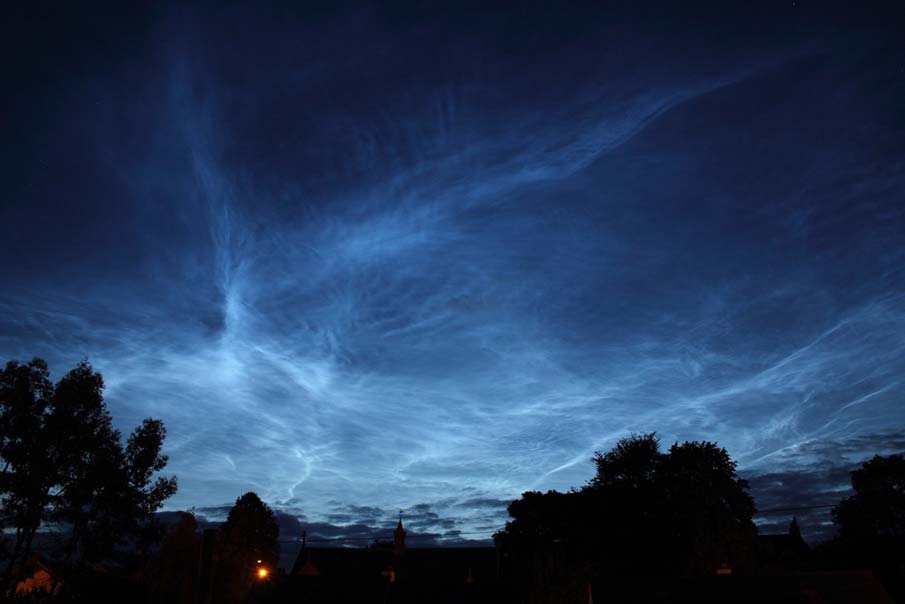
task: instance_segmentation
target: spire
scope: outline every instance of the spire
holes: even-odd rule
[[[394,550],[397,555],[402,553],[405,549],[405,544],[406,532],[403,526],[402,519],[402,513],[400,510],[399,520],[396,528],[394,531]]]
[[[800,528],[797,522],[797,518],[793,516],[793,518],[789,526],[789,532],[790,536],[799,538],[801,537]]]

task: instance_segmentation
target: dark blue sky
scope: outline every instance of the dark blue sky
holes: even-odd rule
[[[505,11],[412,5],[390,11],[348,5],[321,10],[162,7],[124,15],[83,8],[39,9],[10,18],[4,42],[2,201],[0,205],[0,359],[45,357],[58,375],[85,356],[106,376],[108,402],[118,426],[125,430],[150,414],[166,421],[168,452],[181,489],[168,508],[200,507],[214,518],[241,493],[253,489],[276,508],[336,535],[366,533],[405,508],[416,532],[480,538],[502,526],[506,502],[525,490],[578,487],[592,474],[591,455],[634,431],[658,431],[663,440],[715,439],[737,459],[762,509],[837,502],[850,468],[867,455],[905,450],[905,58],[899,15],[880,9],[855,13],[814,2],[761,3],[756,12],[733,13],[720,4],[678,10],[568,7]],[[803,528],[816,536],[829,516],[817,511]],[[789,513],[763,519],[785,524]]]

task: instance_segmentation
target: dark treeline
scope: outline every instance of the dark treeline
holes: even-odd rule
[[[124,440],[114,427],[103,398],[104,380],[85,360],[53,384],[46,362],[36,359],[27,364],[11,361],[0,372],[0,530],[0,558],[2,574],[0,601],[44,602],[125,601],[180,603],[202,600],[227,604],[247,601],[256,585],[276,570],[279,557],[278,526],[271,510],[252,492],[240,497],[219,529],[201,535],[193,513],[180,513],[178,522],[164,526],[155,514],[176,491],[176,478],[160,476],[169,460],[161,452],[166,432],[162,421],[147,418]],[[207,556],[207,567],[216,570],[203,585],[198,577]]]
[[[0,599],[33,602],[74,602],[116,599],[150,603],[189,604],[296,601],[303,584],[278,570],[279,528],[272,511],[254,492],[239,496],[222,526],[203,530],[192,512],[179,512],[176,521],[163,525],[155,513],[176,490],[176,478],[160,476],[168,461],[161,451],[166,431],[160,420],[146,419],[124,439],[114,428],[103,398],[103,378],[85,361],[53,384],[46,363],[38,359],[26,364],[10,361],[0,373]],[[902,456],[874,457],[852,473],[853,494],[832,510],[838,536],[812,551],[803,543],[793,520],[788,543],[801,545],[794,553],[767,548],[753,521],[756,505],[728,452],[713,442],[677,442],[664,451],[654,432],[621,439],[611,450],[594,454],[594,473],[584,486],[565,492],[527,492],[508,506],[510,521],[494,536],[497,567],[490,591],[470,591],[463,601],[590,602],[592,586],[617,600],[615,585],[643,585],[645,581],[687,581],[730,575],[734,578],[849,569],[868,569],[881,579],[888,592],[900,599],[905,593],[905,460]],[[397,548],[370,581],[390,581],[386,577],[418,578],[404,565],[404,548]],[[379,587],[382,600],[405,591],[394,591]]]
[[[587,584],[600,575],[710,575],[722,568],[745,573],[753,568],[756,545],[756,529],[752,520],[755,509],[745,481],[736,476],[736,467],[726,451],[709,442],[690,442],[674,445],[664,454],[655,434],[649,434],[623,439],[609,452],[595,454],[596,474],[585,487],[565,493],[551,491],[546,493],[528,492],[508,507],[512,519],[495,538],[505,555],[515,583],[533,594],[544,591],[563,592],[575,599]]]
[[[890,594],[905,596],[905,460],[902,456],[874,457],[851,475],[854,493],[833,509],[833,518],[839,532],[833,540],[811,551],[801,539],[797,523],[792,519],[787,546],[801,545],[798,550],[777,552],[760,540],[753,519],[756,509],[746,481],[737,476],[736,464],[724,449],[711,442],[676,443],[663,453],[655,433],[622,438],[611,451],[595,454],[596,473],[584,487],[566,492],[527,492],[507,508],[512,519],[495,537],[507,567],[510,589],[524,602],[580,602],[588,584],[617,584],[628,577],[682,580],[725,574],[737,577],[867,568],[880,577]]]

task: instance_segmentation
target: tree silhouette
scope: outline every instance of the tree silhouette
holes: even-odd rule
[[[237,499],[227,518],[226,522],[221,526],[218,550],[218,563],[214,600],[220,602],[243,602],[258,579],[256,572],[260,566],[271,572],[275,571],[279,558],[279,528],[272,510],[253,492],[248,492]]]
[[[64,549],[66,556],[63,573],[70,573],[86,562],[104,560],[125,537],[141,537],[145,523],[153,522],[153,515],[176,490],[175,478],[159,478],[152,483],[152,475],[165,467],[167,460],[160,452],[165,435],[165,429],[159,420],[147,419],[130,435],[125,450],[121,446],[119,433],[109,428],[109,415],[93,427],[97,430],[91,434],[91,449],[84,450],[77,462],[70,465],[59,495],[54,504],[53,519],[71,526],[70,535]]]
[[[651,488],[655,480],[662,457],[659,448],[659,440],[654,432],[620,439],[612,449],[605,453],[596,452],[593,458],[596,468],[596,473],[587,486],[593,490],[609,489],[617,489],[624,492],[641,491]]]
[[[524,568],[527,576],[515,575],[537,593],[556,594],[553,599],[568,599],[580,591],[582,583],[601,575],[712,574],[725,565],[738,572],[748,569],[757,534],[752,519],[755,509],[745,481],[738,478],[735,464],[725,450],[710,442],[675,443],[666,454],[661,453],[655,433],[630,436],[619,441],[611,451],[594,454],[596,474],[583,489],[567,492],[527,493],[508,507],[512,519],[495,538],[512,568]]]
[[[15,535],[12,544],[3,543],[7,561],[0,586],[0,595],[8,591],[13,570],[18,563],[28,557],[34,536],[43,519],[51,487],[59,482],[60,468],[55,462],[55,451],[51,448],[52,440],[48,424],[53,394],[53,388],[46,363],[38,358],[25,365],[11,360],[0,373],[0,456],[4,462],[0,479],[0,504],[2,508],[2,528],[15,527]]]
[[[27,365],[10,361],[0,375],[0,425],[4,429],[0,441],[4,468],[0,491],[4,519],[17,529],[0,589],[8,591],[14,567],[28,558],[33,537],[43,521],[53,521],[69,528],[60,574],[64,579],[84,564],[109,557],[119,543],[138,534],[143,527],[153,521],[152,515],[176,489],[176,478],[160,478],[152,482],[153,475],[165,467],[167,460],[160,452],[165,434],[163,423],[149,418],[133,432],[124,448],[103,400],[103,378],[84,360],[54,385],[50,385],[46,363],[37,358]]]
[[[833,510],[833,517],[843,539],[856,540],[901,539],[905,538],[905,457],[897,454],[885,457],[877,455],[863,464],[861,468],[850,473],[854,494],[840,502]]]
[[[838,563],[874,569],[897,599],[905,598],[905,456],[899,455],[882,456],[876,455],[850,474],[854,494],[843,500],[832,511],[833,519],[839,530],[838,538],[828,547]]]
[[[200,570],[200,562],[202,538],[197,531],[198,525],[194,514],[190,512],[180,512],[178,521],[167,527],[157,554],[145,570],[144,584],[148,591],[151,601],[169,604],[189,604],[194,600],[196,587],[195,582]]]
[[[658,439],[653,432],[623,439],[608,453],[594,455],[597,473],[584,490],[597,500],[598,509],[606,510],[607,521],[593,523],[600,538],[616,539],[619,544],[618,553],[605,561],[607,565],[622,572],[636,572],[640,569],[662,573],[709,574],[724,566],[732,566],[739,570],[750,563],[756,532],[752,519],[755,510],[753,500],[747,492],[748,483],[737,476],[735,463],[724,449],[711,442],[694,442],[676,443],[664,454],[660,452]]]
[[[747,491],[748,482],[737,477],[736,464],[724,449],[711,442],[687,442],[673,445],[665,456],[657,472],[658,481],[657,494],[660,498],[653,506],[654,511],[659,513],[658,523],[671,559],[664,562],[671,564],[684,563],[684,572],[692,574],[711,573],[726,565],[742,571],[751,562],[756,534],[752,519],[755,509],[753,500]]]

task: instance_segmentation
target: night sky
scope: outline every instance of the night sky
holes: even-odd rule
[[[304,523],[318,535],[370,537],[403,509],[411,530],[434,542],[485,539],[506,521],[505,504],[526,490],[579,487],[592,476],[591,455],[633,432],[657,430],[664,444],[693,439],[717,440],[738,461],[761,510],[837,504],[853,466],[871,454],[905,451],[905,54],[902,21],[888,10],[828,8],[824,2],[766,2],[754,12],[732,13],[731,3],[675,9],[565,6],[515,11],[413,4],[378,10],[347,4],[321,10],[159,6],[142,13],[112,13],[73,5],[9,16],[4,27],[0,223],[0,360],[46,358],[56,378],[86,356],[106,378],[108,407],[124,433],[149,415],[165,420],[167,453],[181,488],[166,509],[195,509],[214,520],[243,492],[253,490],[280,512],[286,539]],[[798,511],[806,537],[827,535],[828,509]],[[764,530],[782,530],[794,512],[763,515]]]

